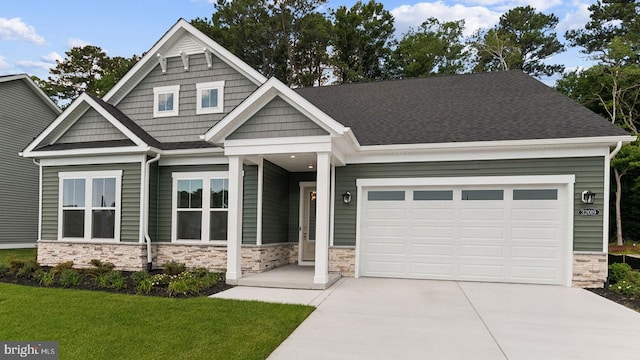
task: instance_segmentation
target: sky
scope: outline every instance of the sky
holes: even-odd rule
[[[46,79],[56,60],[62,60],[65,52],[75,46],[93,45],[101,47],[108,55],[129,57],[134,54],[140,54],[151,48],[178,19],[210,18],[213,11],[212,0],[120,0],[98,1],[76,0],[3,0],[0,12],[0,75],[26,73]],[[565,30],[584,27],[589,18],[588,6],[597,0],[451,0],[431,1],[409,0],[379,0],[395,17],[396,36],[400,37],[411,27],[417,27],[430,16],[443,21],[465,19],[467,35],[480,28],[489,28],[497,23],[500,16],[513,7],[530,5],[540,12],[556,15],[560,20],[556,30],[563,42]],[[570,47],[567,52],[552,57],[548,62],[564,64],[568,70],[591,65],[586,55]],[[326,8],[351,7],[357,0],[329,0]],[[556,77],[540,79],[549,85],[553,85]]]

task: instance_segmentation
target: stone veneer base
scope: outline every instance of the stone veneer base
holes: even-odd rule
[[[608,272],[608,254],[601,252],[574,252],[573,256],[572,281],[572,287],[593,288],[602,288],[607,280]]]

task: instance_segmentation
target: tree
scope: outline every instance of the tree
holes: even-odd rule
[[[611,161],[611,166],[614,172],[614,177],[616,184],[615,200],[616,228],[616,239],[617,245],[623,245],[622,220],[621,202],[622,198],[622,177],[630,171],[630,170],[640,168],[640,147],[638,141],[630,144],[625,145]]]
[[[37,81],[46,93],[55,101],[63,105],[76,98],[84,91],[97,96],[104,96],[123,75],[140,59],[136,54],[129,58],[117,57],[111,58],[99,47],[91,45],[81,47],[75,47],[65,53],[65,58],[61,61],[56,61],[56,67],[50,70],[50,75],[47,80]]]
[[[590,16],[590,20],[583,29],[579,29],[567,31],[565,36],[571,45],[583,47],[583,52],[589,54],[606,52],[609,45],[615,37],[621,38],[625,38],[629,41],[636,44],[640,42],[640,1],[636,0],[598,0],[596,3],[589,6]],[[636,53],[636,60],[640,54]]]
[[[274,76],[290,86],[305,86],[322,83],[328,59],[327,48],[329,44],[331,27],[328,19],[317,10],[327,0],[279,0],[275,1],[257,0],[236,0],[232,1],[218,0],[214,5],[215,10],[210,20],[198,18],[191,21],[194,26],[267,77]]]
[[[548,15],[541,13],[537,13],[532,6],[513,8],[501,16],[498,24],[492,29],[476,32],[469,43],[475,49],[477,58],[476,71],[508,70],[519,69],[534,76],[544,75],[548,76],[564,71],[564,66],[559,64],[545,64],[544,60],[555,54],[564,51],[564,46],[560,43],[554,30],[558,23],[558,18],[553,14]]]
[[[464,71],[468,55],[465,45],[462,40],[462,33],[464,29],[464,20],[445,22],[440,22],[435,18],[429,18],[416,30],[410,29],[397,44],[393,54],[394,65],[398,67],[400,77],[423,77],[438,74],[456,74]]]
[[[333,52],[331,57],[335,70],[334,74],[339,82],[345,83],[383,79],[390,76],[385,67],[389,63],[391,52],[389,45],[394,32],[393,17],[389,11],[385,10],[383,4],[371,0],[366,4],[361,1],[357,2],[349,9],[342,5],[332,12],[334,29],[332,45]]]

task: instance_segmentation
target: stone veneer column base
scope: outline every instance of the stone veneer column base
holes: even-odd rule
[[[572,287],[592,288],[602,288],[607,280],[608,272],[608,257],[606,253],[598,252],[573,252],[573,266]]]
[[[281,266],[286,265],[291,263],[292,254],[295,244],[283,243],[278,244],[256,245],[246,245],[242,247],[242,271],[248,273],[260,273]],[[297,261],[297,254],[296,256],[296,263]]]
[[[40,240],[37,244],[37,260],[40,265],[45,266],[53,266],[64,262],[73,261],[76,268],[87,268],[91,266],[89,261],[96,259],[106,262],[110,262],[114,264],[118,270],[133,271],[138,271],[146,267],[146,245],[137,243],[96,243],[78,242],[44,241]]]
[[[329,272],[340,272],[342,276],[349,277],[355,276],[355,248],[337,247],[329,247]]]

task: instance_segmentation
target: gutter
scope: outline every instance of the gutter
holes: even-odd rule
[[[609,155],[609,160],[611,161],[620,150],[622,146],[622,141],[618,141],[616,146]]]
[[[149,189],[150,188],[149,181],[150,164],[160,160],[161,154],[157,153],[155,157],[147,161],[145,165],[145,183],[143,216],[143,220],[144,234],[147,250],[147,270],[149,273],[152,269],[152,256],[151,239],[148,231],[149,219],[149,196],[150,198]]]

